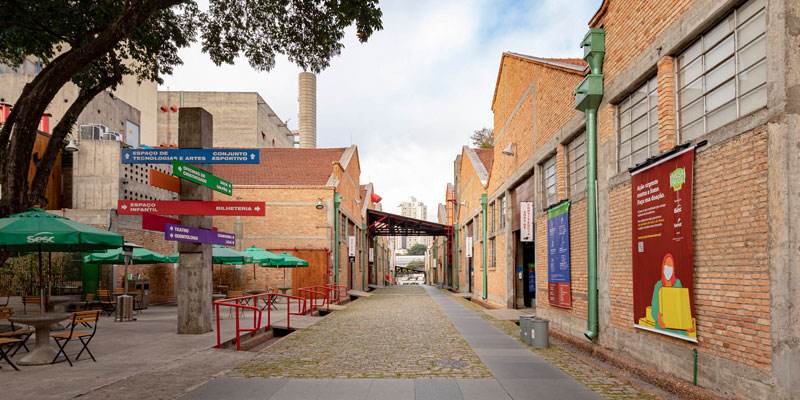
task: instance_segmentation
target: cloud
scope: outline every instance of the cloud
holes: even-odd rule
[[[469,145],[469,135],[475,130],[493,125],[491,101],[502,51],[510,51],[545,57],[581,57],[578,45],[588,28],[587,24],[602,0],[546,1],[504,1],[455,0],[451,1],[382,1],[384,30],[375,33],[365,45],[357,42],[354,30],[348,30],[343,51],[317,79],[317,147],[338,147],[358,144],[362,170],[361,183],[373,181],[377,193],[384,197],[384,211],[397,212],[399,203],[413,195],[428,205],[428,219],[436,219],[436,205],[444,200],[446,183],[453,181],[453,163],[462,145]],[[280,57],[273,71],[264,74],[253,71],[244,59],[237,60],[236,65],[215,67],[196,45],[181,52],[185,65],[166,78],[162,89],[181,90],[257,91],[292,129],[297,127],[297,67]]]

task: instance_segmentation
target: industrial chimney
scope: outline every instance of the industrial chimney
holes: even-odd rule
[[[316,148],[316,76],[310,72],[301,72],[299,75],[299,148]]]

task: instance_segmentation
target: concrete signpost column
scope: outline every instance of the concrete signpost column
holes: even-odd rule
[[[212,245],[186,242],[178,242],[178,249],[180,253],[177,284],[178,324],[177,333],[182,334],[200,334],[212,331]],[[180,148],[213,148],[213,136],[212,115],[201,108],[179,108],[179,139],[178,143]],[[195,200],[208,201],[212,200],[212,189],[185,180],[181,180],[181,189],[180,200]],[[213,220],[211,216],[193,216],[185,215],[180,217],[181,225],[208,229],[212,229]],[[190,164],[208,172],[213,173],[209,164]]]

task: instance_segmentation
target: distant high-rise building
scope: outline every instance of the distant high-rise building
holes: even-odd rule
[[[403,216],[423,220],[427,220],[427,206],[412,196],[408,201],[401,202],[398,207],[401,209],[400,214]],[[395,249],[407,249],[412,247],[416,244],[422,244],[426,246],[430,246],[432,242],[432,238],[427,236],[416,236],[408,237],[402,236],[395,238]]]

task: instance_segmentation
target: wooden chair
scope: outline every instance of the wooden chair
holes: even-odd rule
[[[4,338],[0,337],[0,359],[4,360],[10,365],[17,371],[19,371],[19,369],[10,359],[7,354],[7,351],[3,349],[4,347],[13,348],[17,344],[23,342],[23,340],[18,338]]]
[[[124,287],[117,287],[114,292],[115,294],[124,293]]]
[[[61,353],[72,367],[73,365],[67,354],[65,349],[67,344],[73,339],[77,339],[81,342],[83,346],[81,350],[75,358],[76,362],[82,354],[84,350],[89,354],[92,360],[96,362],[96,360],[88,347],[96,332],[97,325],[101,312],[100,310],[85,311],[73,312],[68,324],[69,332],[67,333],[51,334],[50,337],[54,339],[59,347],[59,351],[51,363],[55,363]],[[76,331],[75,328],[79,326],[89,327],[92,331]]]
[[[103,289],[97,291],[98,298],[103,312],[107,313],[108,316],[111,316],[116,309],[116,304],[109,291],[110,290],[101,290]]]
[[[229,290],[227,296],[228,299],[243,297],[244,296],[244,292],[240,289],[241,290]],[[229,307],[229,316],[231,315],[233,307]],[[244,311],[243,308],[241,314],[244,315]],[[239,304],[243,304],[245,303],[241,303]]]
[[[92,293],[87,293],[89,294],[86,294],[85,302],[83,306],[83,311],[90,310],[93,308],[96,302],[96,294]]]
[[[31,295],[29,296],[23,296],[22,301],[23,299],[23,312],[26,314],[41,314],[46,312],[47,307],[49,300],[46,296],[45,299],[45,309],[42,309],[40,304],[41,300],[39,295]],[[27,312],[27,307],[34,305],[38,307],[38,311],[34,312]]]
[[[19,345],[17,347],[11,354],[12,357],[18,352],[20,348],[25,348],[27,352],[29,350],[26,345],[26,342],[34,332],[34,330],[26,329],[17,329],[12,321],[9,320],[14,314],[14,307],[0,307],[0,320],[8,320],[10,323],[11,331],[8,331],[0,333],[0,339],[20,339]]]

